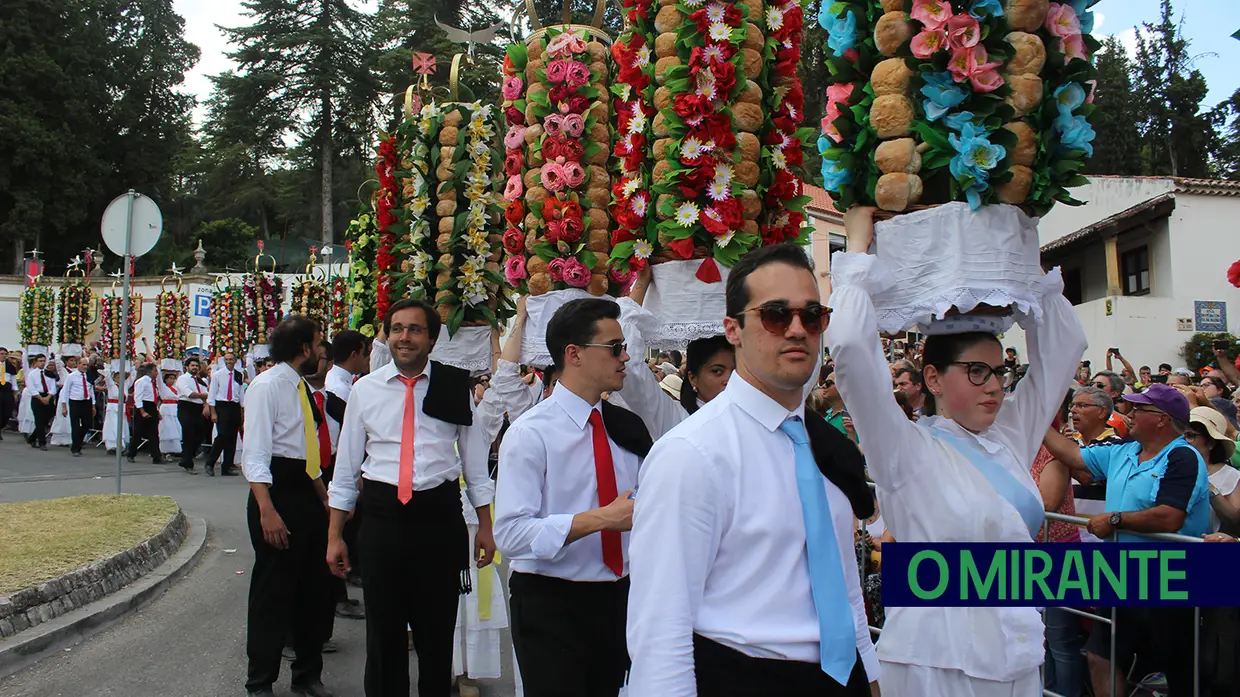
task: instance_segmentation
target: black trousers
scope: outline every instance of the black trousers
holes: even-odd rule
[[[406,634],[407,626],[412,629],[413,644],[418,658],[418,696],[423,697],[447,697],[451,692],[453,643],[459,598],[470,577],[461,575],[469,563],[468,532],[462,515],[458,480],[453,479],[433,489],[415,492],[409,504],[400,504],[395,486],[368,480],[364,482],[361,494],[366,510],[357,542],[366,561],[362,570],[367,637],[366,642],[365,697],[407,697],[410,693],[409,662]]]
[[[158,405],[153,403],[145,403],[142,409],[135,407],[133,414],[132,432],[127,450],[127,457],[132,458],[136,455],[140,444],[144,444],[153,461],[158,463],[162,458],[159,446],[159,436],[158,432],[159,418]]]
[[[818,664],[804,662],[751,657],[735,649],[695,634],[694,639],[694,660],[698,697],[766,697],[779,694],[798,695],[813,695],[817,697],[870,697],[869,681],[859,654],[846,685],[841,685],[824,673]]]
[[[69,400],[68,408],[71,431],[71,452],[81,452],[86,433],[92,427],[93,411],[93,401],[89,400]]]
[[[321,681],[322,665],[321,647],[327,637],[323,609],[330,603],[329,571],[326,565],[328,517],[311,480],[305,473],[305,461],[274,457],[271,462],[272,484],[269,490],[273,505],[289,531],[288,549],[280,550],[268,545],[263,536],[260,511],[252,492],[248,500],[247,521],[255,558],[249,593],[246,649],[248,660],[247,690],[253,692],[272,686],[278,678],[282,651],[288,636],[292,635],[296,658],[291,667],[293,685],[308,685]]]
[[[182,442],[180,466],[186,469],[193,469],[193,459],[197,454],[203,440],[204,433],[208,424],[202,414],[204,405],[186,401],[178,401],[177,408],[177,414],[182,433]]]
[[[47,405],[35,398],[31,399],[31,408],[35,422],[35,428],[28,438],[28,441],[41,447],[47,445],[47,437],[51,424],[55,417],[56,401],[52,400]]]
[[[9,423],[15,412],[17,399],[12,379],[10,377],[8,384],[5,388],[0,388],[0,430],[3,430]]]
[[[238,432],[242,424],[242,409],[238,403],[219,401],[215,408],[217,417],[216,426],[218,432],[207,457],[206,466],[212,468],[223,452],[223,462],[222,469],[226,471],[233,468],[235,461],[235,455]]]
[[[615,697],[623,684],[629,663],[625,633],[629,584],[628,577],[612,582],[577,582],[533,574],[513,573],[510,580],[510,617],[513,641],[527,697]]]

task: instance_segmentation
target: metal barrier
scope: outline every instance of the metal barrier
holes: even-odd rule
[[[1194,609],[1193,696],[1197,697],[1200,693],[1200,633],[1201,611],[1200,606]],[[1114,658],[1116,651],[1116,608],[1111,608],[1110,618],[1074,608],[1059,607],[1069,613],[1111,625],[1110,654]],[[1043,526],[1042,542],[1049,542],[1049,523],[1054,521],[1084,526],[1090,518],[1046,512],[1047,524]],[[1142,533],[1131,531],[1125,533],[1156,540],[1172,542],[1204,542],[1199,538],[1170,533]],[[866,541],[868,535],[866,521],[860,520],[862,555],[863,561],[869,558],[869,546]],[[1117,697],[1116,669],[1113,662],[1109,697]],[[1042,692],[1043,697],[1065,697],[1060,694],[1044,688]],[[868,627],[872,636],[881,636],[882,629],[872,625]],[[861,581],[864,587],[865,575],[865,563],[860,565]],[[1118,532],[1113,532],[1108,542],[1118,542]],[[1043,685],[1045,685],[1046,663],[1042,667]],[[876,492],[876,485],[872,482],[868,482],[869,487]],[[1047,608],[1042,608],[1043,616]]]

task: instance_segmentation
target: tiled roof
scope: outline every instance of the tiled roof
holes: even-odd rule
[[[1240,181],[1197,178],[1175,177],[1161,175],[1147,176],[1106,175],[1091,174],[1086,176],[1091,179],[1122,179],[1145,180],[1162,180],[1172,182],[1177,193],[1188,193],[1202,195],[1240,196]]]
[[[808,212],[815,212],[833,217],[842,217],[842,213],[837,210],[830,195],[825,189],[807,184],[804,187],[804,193],[812,198],[811,202],[806,206]]]
[[[1150,220],[1168,216],[1175,207],[1175,197],[1168,192],[1154,198],[1146,200],[1127,209],[1041,246],[1040,251],[1044,253],[1067,248],[1076,244],[1096,240],[1107,234],[1115,234],[1135,226],[1142,220]]]

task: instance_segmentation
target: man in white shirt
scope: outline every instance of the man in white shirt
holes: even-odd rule
[[[194,459],[200,448],[209,427],[207,419],[209,412],[205,404],[208,394],[209,386],[200,376],[200,362],[195,356],[185,359],[185,369],[174,385],[177,395],[177,415],[182,431],[182,440],[180,466],[191,473],[194,469]]]
[[[367,628],[366,697],[387,697],[410,694],[406,628],[411,628],[419,663],[418,694],[424,697],[448,697],[451,690],[453,640],[459,596],[470,591],[469,563],[490,564],[495,549],[491,529],[491,505],[495,490],[487,469],[488,444],[481,429],[473,425],[474,409],[467,371],[428,360],[441,326],[438,313],[425,301],[405,299],[393,304],[383,322],[392,360],[354,384],[338,445],[335,475],[330,488],[331,521],[327,562],[333,573],[343,579],[351,567],[343,535],[344,524],[359,499],[359,481],[365,479],[360,495],[366,511],[357,542],[366,560],[362,572]],[[480,523],[471,557],[458,484],[463,470],[468,498],[476,508]]]
[[[829,313],[820,303],[817,282],[802,248],[781,244],[750,252],[733,267],[727,283],[725,333],[736,349],[736,369],[724,392],[657,441],[641,473],[632,540],[633,585],[628,618],[628,641],[633,664],[628,693],[632,697],[751,697],[786,694],[849,697],[877,694],[878,662],[869,634],[854,549],[853,515],[866,519],[874,512],[859,453],[841,433],[804,409],[804,387],[816,374],[815,362]]]
[[[569,301],[555,313],[547,328],[546,343],[559,377],[555,391],[511,424],[501,444],[496,526],[498,546],[513,562],[510,582],[512,635],[526,691],[530,696],[563,695],[615,696],[621,687],[629,664],[624,632],[629,585],[626,548],[633,506],[629,495],[636,486],[638,469],[652,442],[642,418],[602,399],[602,394],[623,388],[628,357],[616,302],[594,298]]]
[[[291,666],[293,694],[328,697],[332,694],[321,684],[323,642],[327,639],[330,601],[330,576],[323,567],[327,531],[326,492],[320,477],[322,461],[310,391],[302,376],[316,373],[320,360],[318,325],[304,316],[293,315],[281,321],[270,333],[270,348],[277,365],[254,379],[247,399],[251,408],[246,412],[243,468],[251,490],[247,508],[248,525],[255,556],[249,595],[247,630],[248,672],[246,686],[248,694],[274,697],[273,686],[279,675],[281,656],[287,637],[291,634],[296,657]]]
[[[0,434],[6,428],[17,407],[18,368],[11,362],[8,350],[0,346]],[[0,440],[4,439],[0,435]]]
[[[227,352],[224,356],[224,367],[215,371],[212,377],[208,392],[207,403],[209,410],[209,419],[216,425],[216,433],[206,463],[206,473],[210,476],[214,476],[214,466],[222,452],[223,458],[221,476],[232,476],[236,474],[234,466],[237,437],[243,418],[244,377],[241,371],[236,368],[236,359],[234,354]]]
[[[130,441],[127,452],[127,460],[132,463],[140,446],[145,445],[154,464],[163,464],[159,446],[158,424],[162,416],[159,410],[159,401],[154,380],[157,373],[155,363],[143,363],[138,370],[139,377],[134,384],[134,407]]]
[[[75,356],[69,356],[64,359],[68,372],[65,377],[65,386],[67,403],[64,415],[69,418],[71,430],[71,451],[74,457],[80,457],[86,433],[91,427],[95,415],[94,390],[87,378],[84,367],[84,362]]]
[[[26,389],[31,395],[30,407],[35,421],[34,431],[28,436],[27,441],[34,447],[47,451],[47,434],[55,415],[55,401],[59,388],[58,380],[45,369],[45,356],[35,355],[30,358],[29,366],[24,372]]]
[[[368,371],[372,341],[356,330],[346,330],[336,334],[332,343],[333,364],[327,374],[324,387],[326,420],[333,445],[333,453],[338,449],[340,428],[343,423],[346,408],[354,382]],[[364,619],[365,615],[362,603],[348,597],[348,583],[343,579],[337,579],[335,594],[337,616],[349,619]],[[360,500],[354,509],[354,515],[347,520],[343,529],[342,538],[349,550],[351,564],[356,569],[360,568],[360,549],[357,543],[357,534],[362,518],[362,506]],[[355,583],[360,584],[360,576],[355,576]]]

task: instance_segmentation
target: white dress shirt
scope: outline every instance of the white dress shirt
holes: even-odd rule
[[[184,373],[178,377],[175,386],[178,401],[187,402],[200,405],[204,403],[205,399],[193,397],[192,393],[201,393],[206,394],[209,390],[209,386],[202,378],[191,375],[188,373]]]
[[[297,371],[286,363],[281,362],[261,374],[251,383],[244,423],[245,434],[242,467],[248,481],[271,484],[272,480],[270,465],[272,457],[281,457],[298,460],[306,459],[306,447],[303,402],[304,381]]]
[[[891,395],[891,374],[877,335],[877,316],[870,295],[886,283],[884,266],[874,256],[837,252],[832,259],[833,275],[831,353],[837,362],[836,380],[866,454],[868,471],[875,482],[885,525],[900,542],[1031,542],[1029,531],[1017,510],[997,493],[972,462],[934,434],[935,427],[976,443],[1034,495],[1041,497],[1028,471],[1087,344],[1082,326],[1069,302],[1062,295],[1062,278],[1057,268],[1044,278],[1042,290],[1043,325],[1025,323],[1029,371],[1002,406],[991,428],[977,435],[942,417],[926,417],[915,423],[908,421]],[[1036,608],[966,607],[889,607],[878,653],[882,661],[961,671],[974,678],[1005,682],[1020,679],[1044,662],[1043,625]]]
[[[233,375],[234,371],[230,371],[225,368],[220,368],[213,373],[208,392],[207,404],[214,406],[219,402],[231,402],[239,404],[243,404],[245,386],[235,381]],[[232,382],[232,398],[229,400],[228,385]]]
[[[634,697],[691,697],[696,695],[692,637],[695,633],[754,657],[819,663],[819,626],[811,589],[804,522],[797,485],[793,442],[779,427],[789,416],[805,417],[803,404],[792,413],[734,373],[724,392],[656,442],[641,473],[631,548],[633,574],[629,601],[627,633],[632,666],[628,693]],[[854,547],[852,507],[843,492],[823,477],[831,514],[856,634],[856,644],[870,681],[878,680],[878,662],[868,628]]]
[[[86,377],[84,372],[79,369],[75,369],[65,374],[65,390],[67,393],[67,399],[71,401],[93,401],[94,397],[93,389]]]
[[[512,423],[504,437],[499,454],[502,470],[496,496],[495,538],[497,546],[511,561],[512,571],[579,581],[616,581],[616,574],[603,563],[601,537],[592,534],[565,546],[574,515],[600,507],[593,449],[593,431],[588,421],[594,407],[560,383],[551,395]],[[618,494],[636,487],[641,458],[619,446],[609,437]],[[627,576],[629,532],[621,534]]]
[[[134,385],[134,402],[135,408],[142,409],[147,402],[158,407],[158,403],[153,380],[148,374],[138,378]]]
[[[352,511],[358,496],[358,477],[398,486],[406,388],[394,363],[389,363],[354,383],[337,450],[336,467],[329,493],[329,505],[336,510]],[[415,491],[429,490],[464,474],[467,495],[475,507],[490,505],[495,497],[494,484],[489,475],[488,460],[490,442],[485,442],[482,428],[449,423],[429,416],[422,409],[431,378],[433,365],[429,362],[414,388],[415,430],[414,434],[413,487]],[[473,410],[472,394],[468,401]]]
[[[46,394],[57,395],[59,390],[59,383],[57,379],[53,377],[48,377],[43,370],[39,370],[27,369],[25,374],[26,388],[32,395],[41,395]]]
[[[348,402],[354,382],[354,376],[348,371],[338,365],[334,365],[327,374],[325,379],[324,388],[327,392],[334,394],[342,400]]]
[[[158,385],[158,393],[161,407],[168,405],[174,405],[178,400],[178,393],[175,387],[168,385],[162,381]]]

